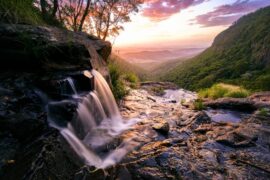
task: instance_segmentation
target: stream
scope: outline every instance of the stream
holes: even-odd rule
[[[212,121],[217,122],[225,122],[238,123],[243,119],[248,118],[250,115],[250,113],[226,109],[215,109],[207,108],[207,109],[203,111],[210,117]],[[188,103],[192,102],[191,103],[198,98],[197,94],[194,92],[182,89],[177,89],[179,90],[165,90],[165,95],[162,96],[165,98],[169,100],[167,101],[174,101],[178,103],[182,103],[183,102]]]

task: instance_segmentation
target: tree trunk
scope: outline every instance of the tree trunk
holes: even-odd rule
[[[89,9],[91,0],[87,0],[87,4],[85,8],[85,10],[83,15],[79,26],[79,30],[77,31],[82,31],[83,26],[85,19],[89,12]]]
[[[112,9],[115,4],[116,3],[112,3],[110,6],[110,8],[108,12],[109,14],[107,18],[106,24],[106,28],[104,33],[103,36],[102,40],[106,40],[106,38],[107,38],[110,26],[111,18]]]
[[[52,17],[55,18],[56,17],[56,13],[58,9],[59,6],[58,1],[58,0],[54,0],[53,2],[53,6]]]
[[[46,0],[40,0],[40,4],[43,17],[44,15],[45,17],[47,13],[46,8],[47,3]]]

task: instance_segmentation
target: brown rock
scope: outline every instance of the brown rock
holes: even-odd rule
[[[152,127],[153,129],[159,132],[164,134],[168,134],[168,133],[170,129],[169,123],[167,121],[163,120],[162,121],[158,121],[160,122],[154,124]]]

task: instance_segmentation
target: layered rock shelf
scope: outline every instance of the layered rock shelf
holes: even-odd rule
[[[101,179],[105,177],[109,179],[204,179],[255,179],[259,177],[262,179],[268,179],[270,174],[269,159],[270,161],[269,145],[270,141],[269,136],[269,121],[270,115],[269,110],[264,114],[255,109],[247,118],[243,119],[238,123],[224,122],[216,122],[212,121],[205,111],[197,111],[190,109],[163,96],[154,96],[151,91],[147,91],[151,85],[147,84],[147,86],[137,90],[131,90],[130,94],[126,97],[121,107],[122,114],[126,119],[133,118],[138,118],[142,120],[131,130],[123,134],[121,138],[128,138],[133,137],[133,141],[139,145],[118,165],[104,172],[99,170],[89,175],[84,174],[84,177]],[[185,99],[185,95],[181,98]]]

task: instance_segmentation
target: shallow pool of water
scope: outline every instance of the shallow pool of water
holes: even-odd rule
[[[215,122],[226,122],[239,123],[242,119],[247,118],[250,114],[245,112],[237,111],[222,109],[209,109],[205,111],[210,118]]]
[[[176,90],[165,90],[165,93],[163,97],[170,100],[175,100],[177,102],[182,102],[180,101],[188,102],[193,101],[197,98],[197,94],[195,92],[189,91],[183,89],[180,89]]]

